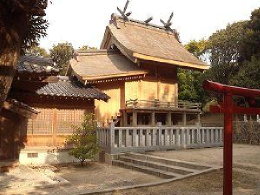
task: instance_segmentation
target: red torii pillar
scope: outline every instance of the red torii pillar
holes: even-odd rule
[[[233,152],[233,139],[232,114],[260,114],[260,108],[252,108],[233,106],[233,96],[241,96],[245,97],[252,98],[260,97],[260,90],[244,88],[232,86],[225,85],[218,83],[205,80],[203,83],[203,88],[209,91],[221,94],[223,94],[224,99],[223,105],[215,106],[211,106],[210,111],[214,113],[224,113],[224,144],[223,163],[224,163],[223,167],[224,171],[223,188],[223,195],[233,195],[232,188],[233,190],[232,183],[232,174]]]

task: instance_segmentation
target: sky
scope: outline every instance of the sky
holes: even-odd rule
[[[243,20],[248,20],[253,10],[260,7],[260,0],[131,0],[127,11],[132,11],[131,19],[146,20],[148,17],[153,16],[152,23],[161,25],[160,19],[167,20],[172,11],[174,12],[173,23],[172,27],[180,33],[180,37],[183,44],[187,43],[193,39],[198,40],[203,38],[207,38],[213,33],[220,29],[225,28],[227,24]],[[112,13],[118,13],[116,7],[123,8],[125,4],[126,0],[52,0],[52,4],[49,4],[46,13],[46,17],[49,23],[49,27],[47,31],[48,35],[40,40],[40,46],[48,50],[55,44],[63,42],[70,42],[73,46],[76,49],[83,45],[99,48],[105,31],[105,28],[108,24]]]

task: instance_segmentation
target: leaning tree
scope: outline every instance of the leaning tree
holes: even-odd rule
[[[45,36],[47,27],[48,26],[47,22],[44,18],[45,14],[45,10],[48,4],[48,0],[1,0],[0,3],[0,110],[6,98],[12,82],[17,64],[19,55],[27,48],[31,47],[33,45],[37,44],[41,36]]]

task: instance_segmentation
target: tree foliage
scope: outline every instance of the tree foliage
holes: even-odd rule
[[[207,98],[206,94],[202,88],[201,84],[204,78],[204,74],[203,73],[199,71],[183,69],[179,69],[178,72],[178,86],[179,91],[178,98],[181,100],[183,100],[195,102],[200,102],[204,103],[205,102]],[[202,39],[198,41],[192,40],[187,44],[185,46],[186,49],[198,58],[205,61],[205,57],[207,45],[207,40]]]
[[[58,43],[58,44],[53,46],[51,50],[50,48],[50,55],[60,70],[60,74],[63,75],[65,74],[68,66],[68,64],[70,60],[73,56],[74,49],[71,43],[65,42],[67,43]]]
[[[79,49],[86,50],[96,50],[99,49],[95,47],[91,47],[87,45],[81,45],[83,46],[79,47]]]
[[[49,57],[49,55],[45,49],[38,46],[34,46],[30,48],[29,47],[26,51],[26,55],[27,54],[35,56]]]
[[[0,72],[2,73],[0,76],[0,110],[8,94],[14,75],[20,53],[33,45],[37,44],[41,36],[45,36],[46,34],[47,22],[44,18],[45,14],[45,10],[48,4],[48,0],[1,0],[0,3]]]
[[[84,120],[83,122],[79,127],[75,127],[75,130],[71,136],[67,139],[67,143],[72,144],[72,148],[69,152],[70,155],[72,155],[80,161],[82,166],[83,166],[84,163],[86,159],[93,159],[94,155],[98,153],[98,145],[96,133],[97,129],[97,125],[96,124],[93,120],[93,114],[87,114],[84,116]]]
[[[224,29],[218,31],[209,37],[208,44],[207,52],[209,52],[210,56],[211,69],[208,73],[212,81],[217,81],[225,84],[229,84],[232,77],[237,74],[239,70],[239,66],[246,58],[244,47],[244,41],[246,36],[248,32],[245,27],[246,22],[239,22],[229,25]]]
[[[48,0],[25,0],[21,1],[13,0],[0,0],[0,38],[1,42],[0,49],[0,53],[4,52],[5,49],[10,50],[8,49],[21,48],[25,49],[37,44],[41,36],[46,36],[46,30],[48,26],[46,19],[44,19],[45,14],[45,10],[48,4]]]

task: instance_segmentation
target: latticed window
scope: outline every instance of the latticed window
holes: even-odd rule
[[[69,134],[73,133],[74,128],[78,126],[82,123],[84,115],[84,110],[78,109],[61,109],[57,110],[57,133],[60,134]]]
[[[52,134],[52,126],[53,110],[51,109],[41,108],[37,108],[40,112],[35,119],[29,119],[27,125],[27,133],[30,134]]]
[[[53,109],[41,108],[37,108],[40,112],[35,119],[29,119],[27,122],[27,134],[40,135],[50,135],[55,133],[60,134],[69,134],[73,133],[74,128],[82,123],[84,117],[85,111],[86,110],[78,109]]]

